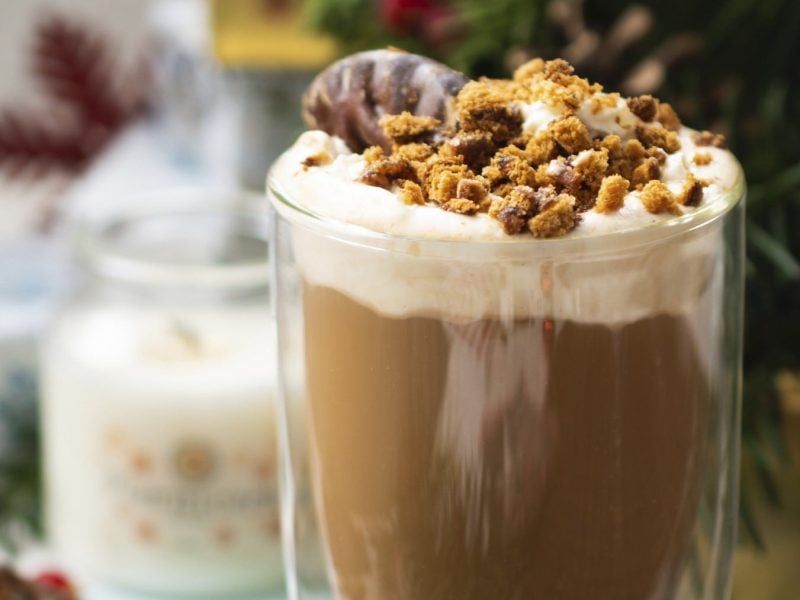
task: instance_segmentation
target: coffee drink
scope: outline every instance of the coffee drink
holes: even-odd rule
[[[278,269],[297,272],[292,285],[278,281],[279,305],[298,307],[297,328],[282,316],[282,336],[302,340],[303,398],[287,397],[288,415],[301,404],[316,513],[332,596],[338,600],[662,600],[725,596],[724,552],[707,560],[694,551],[705,542],[698,517],[709,503],[730,523],[727,470],[720,470],[721,407],[732,398],[719,375],[737,356],[723,352],[725,338],[735,333],[719,310],[729,269],[724,253],[725,215],[741,197],[741,172],[721,137],[684,128],[670,107],[648,96],[623,99],[577,77],[565,61],[530,61],[509,81],[464,81],[447,75],[448,86],[413,87],[431,68],[427,62],[369,53],[348,58],[320,78],[305,101],[310,124],[327,130],[305,132],[274,168],[268,185],[279,214]],[[427,112],[415,98],[447,87],[455,98],[426,99]],[[710,584],[690,573],[724,573]]]
[[[340,596],[347,599],[500,598],[618,599],[669,598],[674,595],[695,513],[707,439],[709,390],[690,328],[683,318],[660,314],[617,327],[540,319],[454,323],[443,317],[398,318],[379,314],[333,289],[309,285],[304,290],[307,383],[322,525]]]

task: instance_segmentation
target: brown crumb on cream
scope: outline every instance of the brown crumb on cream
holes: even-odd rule
[[[456,190],[456,197],[460,199],[470,200],[481,206],[488,196],[488,191],[486,183],[482,179],[474,178],[469,179],[461,179],[458,183]]]
[[[677,152],[681,147],[678,137],[676,132],[667,129],[661,126],[636,126],[636,133],[637,139],[647,148],[655,146],[664,150],[669,153]]]
[[[425,177],[426,189],[428,198],[436,203],[443,204],[456,197],[459,182],[463,179],[473,177],[466,165],[454,163],[446,161],[439,161],[428,164]]]
[[[474,132],[466,133],[462,132],[445,141],[440,148],[440,153],[444,156],[460,156],[464,163],[468,165],[471,169],[480,170],[481,166],[487,163],[495,153],[496,149],[491,137],[488,133],[482,132]]]
[[[326,165],[332,162],[333,158],[330,153],[324,150],[322,150],[305,158],[302,163],[304,167],[314,167],[319,166]]]
[[[654,99],[651,95],[640,95],[642,96],[633,97],[627,100],[627,105],[632,112],[644,122],[650,122],[654,120],[658,113],[658,101]]]
[[[536,185],[536,172],[527,159],[525,151],[513,146],[508,146],[495,154],[491,161],[483,170],[483,174],[493,186],[493,192],[495,184],[510,183],[516,185]]]
[[[550,161],[558,156],[558,146],[550,131],[547,130],[542,132],[538,132],[527,141],[525,148],[527,158],[532,165],[539,165]]]
[[[589,107],[592,114],[598,114],[603,110],[616,108],[621,97],[619,93],[610,93],[606,94],[601,94],[591,97]]]
[[[405,144],[419,141],[429,134],[434,133],[441,123],[438,119],[432,117],[412,115],[409,111],[405,111],[398,115],[385,115],[379,119],[378,124],[390,139],[399,144]]]
[[[653,180],[659,179],[661,175],[661,169],[658,159],[653,157],[648,157],[641,162],[633,171],[630,178],[631,183],[635,188],[640,189],[647,183]]]
[[[564,236],[575,228],[578,222],[578,218],[574,210],[575,198],[569,194],[563,193],[546,206],[535,216],[529,220],[528,227],[535,238],[548,238]]]
[[[682,126],[682,122],[675,111],[669,103],[659,102],[657,110],[657,120],[667,130],[676,132],[680,130]]]
[[[699,206],[702,201],[703,195],[703,183],[695,178],[692,173],[688,173],[687,178],[680,193],[678,195],[676,199],[677,203],[684,206],[693,207]]]
[[[426,160],[434,154],[434,148],[428,144],[422,143],[409,143],[395,147],[395,154],[400,157],[412,162],[422,162]]]
[[[447,211],[468,215],[475,214],[480,209],[480,204],[470,199],[454,197],[442,203],[442,208]]]
[[[534,58],[519,66],[513,73],[513,79],[519,82],[527,80],[538,74],[543,73],[545,69],[545,61],[540,58]]]
[[[377,145],[375,146],[371,146],[364,150],[363,155],[367,163],[370,164],[376,162],[385,158],[385,153],[382,147]]]
[[[713,158],[711,154],[707,152],[701,152],[703,153],[698,153],[694,155],[693,160],[694,164],[700,166],[704,166],[708,165],[712,162]]]
[[[626,179],[619,175],[611,175],[602,179],[595,206],[595,210],[600,213],[610,213],[618,211],[624,205],[624,199],[629,190],[630,182]]]
[[[571,161],[582,186],[596,193],[599,189],[600,185],[608,170],[609,164],[609,153],[607,149],[602,148],[598,150],[587,150]]]
[[[654,214],[669,213],[677,215],[681,214],[677,204],[676,198],[663,182],[658,180],[654,180],[647,183],[641,191],[640,196],[641,201],[647,211]]]
[[[585,124],[575,116],[571,116],[556,121],[551,124],[548,129],[554,140],[558,145],[570,154],[574,154],[591,147],[592,141],[587,128]]]
[[[412,164],[408,160],[398,157],[390,157],[376,161],[368,166],[361,178],[361,181],[366,184],[389,189],[394,181],[401,180],[416,180],[416,172]]]
[[[543,71],[545,78],[553,80],[558,79],[563,76],[571,76],[574,72],[574,67],[565,60],[560,58],[557,58],[546,62],[543,66]]]
[[[412,204],[423,205],[426,201],[422,187],[417,183],[409,180],[405,180],[402,185],[400,192],[400,197],[404,204],[410,205]]]
[[[470,132],[488,133],[494,143],[501,144],[516,136],[521,132],[522,120],[522,115],[517,105],[513,103],[507,91],[500,86],[492,84],[492,80],[483,79],[479,81],[473,81],[464,86],[456,98],[456,105],[459,122],[463,131]]]
[[[492,199],[488,214],[498,220],[505,232],[512,235],[522,232],[526,227],[528,221],[536,210],[536,199],[534,189],[528,186],[514,186],[505,197]]]
[[[541,167],[543,173],[537,176],[539,185],[552,185],[564,190],[574,193],[580,188],[581,181],[573,165],[564,157],[560,157]]]
[[[711,146],[719,148],[727,148],[727,140],[723,134],[715,134],[709,131],[703,131],[692,134],[692,138],[695,144],[699,146]]]

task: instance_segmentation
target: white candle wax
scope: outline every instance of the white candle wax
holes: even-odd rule
[[[182,308],[178,315],[152,308],[85,308],[68,312],[54,328],[43,361],[43,428],[45,440],[48,526],[56,546],[68,563],[86,576],[147,591],[166,593],[227,595],[278,586],[281,574],[274,405],[275,388],[269,311],[260,305],[253,308],[202,309]]]

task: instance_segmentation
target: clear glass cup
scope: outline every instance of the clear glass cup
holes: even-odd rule
[[[122,208],[75,227],[75,245],[81,268],[79,283],[50,326],[42,356],[42,429],[44,442],[47,533],[59,556],[81,582],[183,598],[193,595],[225,597],[283,589],[278,499],[273,322],[271,318],[267,234],[269,229],[262,196],[211,190],[179,189],[161,191],[127,201]]]
[[[277,213],[272,237],[279,352],[284,549],[290,599],[335,598],[340,600],[633,599],[727,599],[737,521],[742,318],[744,181],[741,177],[726,198],[660,224],[588,238],[494,242],[442,242],[385,235],[315,215],[270,176],[267,190]],[[306,523],[309,502],[314,502],[314,524]],[[314,556],[322,556],[325,576],[315,567]]]

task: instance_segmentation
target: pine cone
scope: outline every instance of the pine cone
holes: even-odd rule
[[[430,59],[398,50],[389,49],[362,52],[348,56],[331,65],[316,77],[304,95],[303,112],[307,125],[313,129],[320,129],[342,138],[353,151],[361,151],[368,146],[380,145],[388,152],[392,144],[378,124],[380,117],[408,111],[415,115],[435,117],[445,123],[454,121],[452,110],[453,99],[469,80],[464,75]]]

